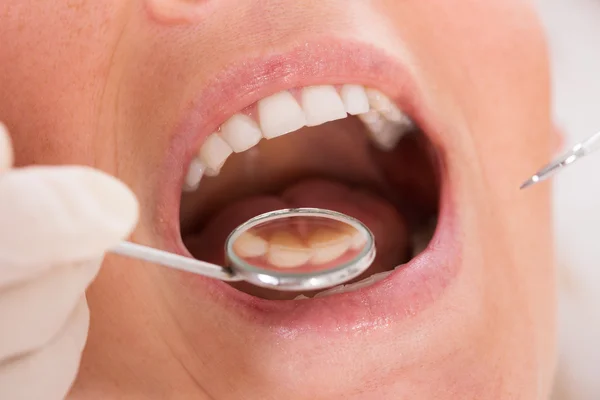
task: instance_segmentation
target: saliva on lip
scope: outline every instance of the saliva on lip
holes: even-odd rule
[[[309,216],[296,215],[271,220],[267,220],[256,225],[243,232],[233,241],[231,249],[236,256],[246,264],[265,270],[282,271],[297,273],[312,273],[326,270],[351,262],[362,254],[368,241],[366,234],[347,223],[338,220]]]

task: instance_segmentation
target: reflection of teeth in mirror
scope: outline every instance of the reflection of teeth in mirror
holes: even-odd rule
[[[366,245],[367,241],[367,237],[363,232],[358,230],[352,226],[344,224],[342,227],[343,232],[351,236],[351,243],[350,248],[353,250],[360,250]]]
[[[272,266],[282,268],[295,268],[305,264],[312,258],[312,251],[304,245],[298,237],[289,232],[281,231],[282,232],[277,232],[270,238],[269,247],[267,255],[267,260]]]
[[[332,229],[324,228],[320,228],[312,233],[308,239],[308,243],[314,253],[310,261],[314,264],[324,264],[333,261],[337,259],[347,252],[351,244],[351,237],[348,235]]]
[[[248,232],[244,232],[236,239],[233,245],[233,249],[236,255],[243,258],[249,258],[258,257],[262,256],[266,254],[268,250],[268,244],[265,240],[260,237]]]

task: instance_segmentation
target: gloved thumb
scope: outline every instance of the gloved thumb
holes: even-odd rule
[[[129,235],[138,221],[138,204],[134,195],[122,182],[97,170],[85,167],[31,167],[11,170],[0,174],[0,285],[27,279],[54,266],[99,258],[110,248]]]
[[[8,132],[5,126],[0,122],[0,172],[7,170],[12,167],[13,159],[13,154],[11,142]]]

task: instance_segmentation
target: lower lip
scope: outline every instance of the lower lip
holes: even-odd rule
[[[460,228],[453,200],[448,185],[444,184],[441,191],[439,219],[435,234],[427,249],[408,263],[397,269],[383,280],[373,285],[356,291],[308,300],[267,300],[255,297],[235,289],[224,282],[182,272],[180,278],[195,293],[201,293],[226,306],[228,310],[250,320],[254,323],[288,335],[294,332],[304,332],[309,331],[323,334],[379,328],[383,325],[393,324],[414,316],[433,304],[441,297],[445,290],[455,279],[459,272],[461,247],[459,232]],[[178,253],[190,256],[187,250],[180,240],[173,250]]]

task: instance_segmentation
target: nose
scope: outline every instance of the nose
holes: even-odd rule
[[[145,7],[152,18],[158,22],[165,24],[184,24],[197,22],[210,13],[210,8],[215,6],[216,1],[206,0],[143,0]]]

